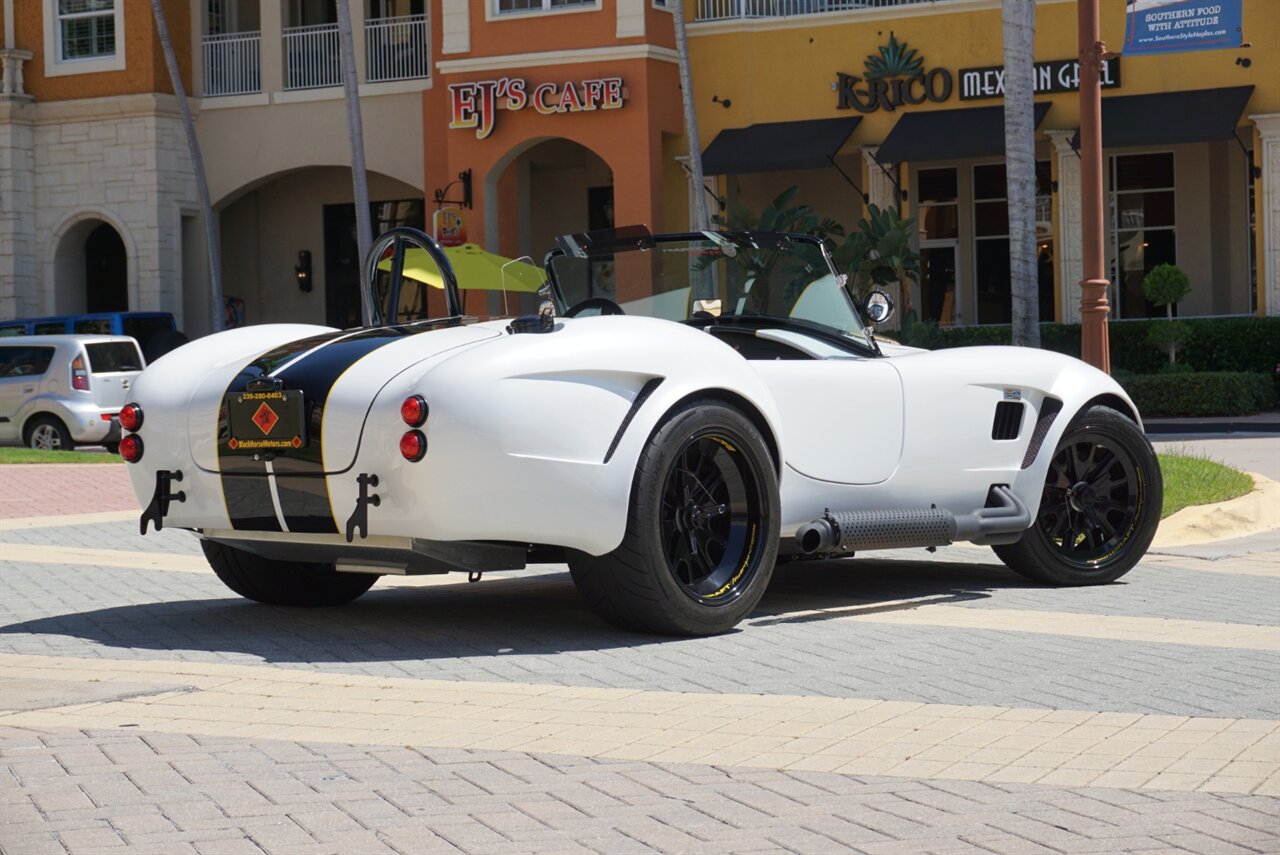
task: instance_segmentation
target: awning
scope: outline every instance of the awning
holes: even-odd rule
[[[902,115],[876,153],[876,159],[882,163],[895,163],[996,156],[1005,153],[1004,106],[913,112]],[[1034,122],[1037,128],[1050,108],[1050,103],[1036,103],[1034,107]]]
[[[1255,87],[1245,86],[1171,92],[1155,94],[1107,97],[1102,100],[1102,124],[1103,146],[1109,148],[1207,142],[1230,139],[1234,136],[1242,114]],[[1079,147],[1079,133],[1078,128],[1072,140],[1072,147]]]
[[[734,174],[758,172],[813,169],[831,165],[831,160],[848,139],[861,120],[860,116],[755,124],[744,128],[725,129],[719,133],[703,153],[703,170],[705,174]]]

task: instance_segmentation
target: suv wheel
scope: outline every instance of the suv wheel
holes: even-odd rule
[[[69,432],[60,420],[51,416],[41,416],[32,420],[26,430],[26,443],[31,449],[46,451],[70,451],[74,449],[74,442]]]

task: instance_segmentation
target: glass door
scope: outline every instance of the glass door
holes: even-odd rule
[[[955,167],[920,169],[917,173],[916,197],[919,201],[920,252],[922,257],[920,300],[912,309],[920,320],[931,320],[943,325],[950,325],[956,316],[959,223],[958,210],[958,173]]]
[[[916,308],[921,319],[936,321],[939,325],[946,326],[952,324],[956,309],[955,302],[958,240],[922,243],[920,252],[922,257],[920,290],[921,295],[919,304]]]

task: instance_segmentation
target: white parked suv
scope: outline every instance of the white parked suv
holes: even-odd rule
[[[119,411],[129,397],[131,386],[145,364],[136,340],[126,336],[84,335],[48,335],[0,337],[0,444],[21,444],[40,450],[71,450],[77,445],[102,445],[115,453],[120,439]]]

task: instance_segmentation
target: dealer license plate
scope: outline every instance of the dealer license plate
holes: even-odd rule
[[[232,393],[227,400],[230,434],[227,445],[233,452],[249,454],[265,451],[280,451],[301,448],[306,442],[304,418],[304,397],[302,392],[297,390]]]

